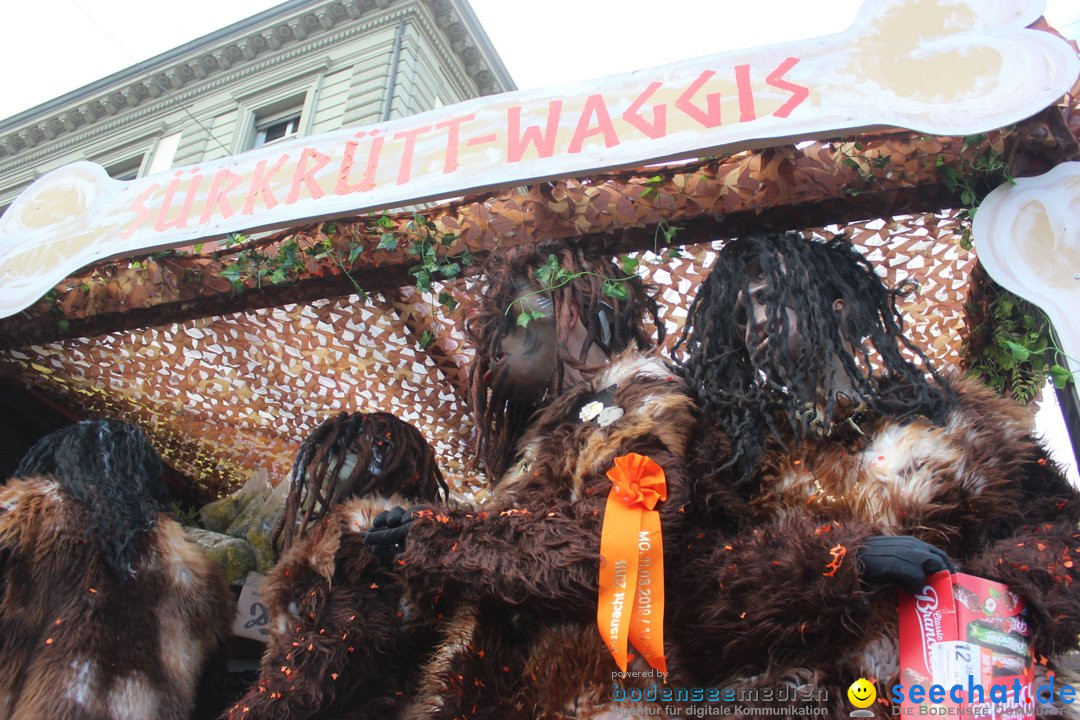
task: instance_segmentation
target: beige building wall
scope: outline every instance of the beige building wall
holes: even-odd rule
[[[294,134],[303,136],[405,116],[474,97],[515,89],[512,81],[465,0],[297,0],[282,5],[8,119],[0,122],[0,207],[5,207],[39,175],[80,159],[99,163],[116,177],[134,172],[141,176],[241,152],[254,146],[260,125],[299,113]]]

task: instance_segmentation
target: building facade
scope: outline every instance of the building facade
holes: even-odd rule
[[[309,135],[397,118],[475,97],[516,89],[466,0],[292,0],[0,122],[0,208],[6,208],[24,188],[44,173],[80,159],[100,163],[113,178],[128,179],[230,155],[285,138]]]

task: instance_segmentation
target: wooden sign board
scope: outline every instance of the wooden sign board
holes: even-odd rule
[[[792,43],[719,54],[564,87],[516,92],[476,99],[402,119],[303,138],[126,182],[114,181],[97,165],[80,161],[41,177],[19,197],[0,221],[0,318],[26,307],[74,270],[100,259],[178,246],[235,232],[269,228],[387,208],[535,181],[650,163],[886,127],[900,127],[937,135],[963,135],[994,129],[1029,116],[1057,100],[1072,87],[1080,67],[1072,47],[1054,35],[1025,28],[1042,14],[1043,0],[870,0],[861,8],[852,27],[843,33]]]

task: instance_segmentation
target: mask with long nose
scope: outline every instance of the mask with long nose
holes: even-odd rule
[[[515,298],[506,316],[494,361],[485,376],[485,381],[495,393],[523,406],[536,406],[541,402],[555,372],[557,359],[556,321],[553,302],[549,293],[541,291],[528,277],[517,276],[514,280]],[[530,320],[523,326],[520,319],[526,312]]]

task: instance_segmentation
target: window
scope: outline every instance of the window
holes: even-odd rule
[[[105,169],[108,175],[114,179],[127,181],[135,179],[139,174],[143,158],[141,156],[106,166]]]
[[[256,117],[255,136],[252,147],[260,147],[297,134],[300,124],[301,113],[300,109],[293,109],[282,113],[278,113],[265,118]]]

